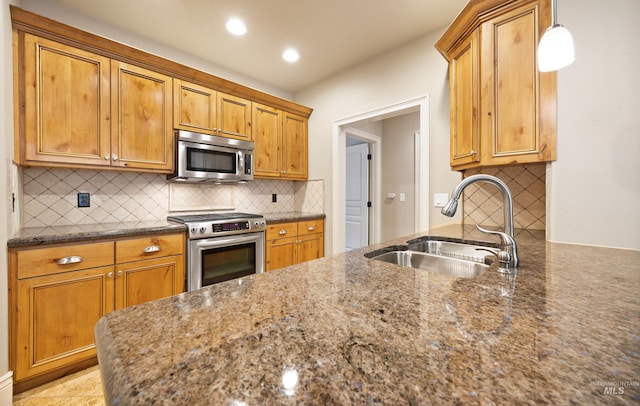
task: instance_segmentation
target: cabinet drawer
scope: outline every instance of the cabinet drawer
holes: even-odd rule
[[[324,232],[324,220],[310,220],[308,221],[300,221],[298,224],[298,236],[302,236],[310,234],[315,234]]]
[[[113,242],[81,244],[22,250],[16,252],[18,268],[17,277],[21,279],[37,276],[53,274],[97,267],[111,265],[113,264],[114,256],[114,246]]]
[[[296,221],[291,223],[283,223],[271,225],[267,225],[266,236],[266,240],[270,240],[289,237],[293,237],[297,236],[297,225]]]
[[[125,240],[116,241],[116,263],[122,263],[172,255],[183,255],[185,247],[184,238],[184,234],[168,234],[166,235],[157,235]]]

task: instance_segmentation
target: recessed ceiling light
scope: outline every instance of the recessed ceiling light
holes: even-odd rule
[[[289,62],[295,62],[300,59],[299,58],[299,54],[296,50],[292,48],[288,48],[283,52],[282,57],[285,60]]]
[[[226,29],[231,33],[238,36],[243,35],[247,32],[247,29],[245,25],[241,20],[236,18],[232,18],[227,21],[226,25]]]

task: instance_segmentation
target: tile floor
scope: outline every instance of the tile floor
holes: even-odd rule
[[[98,366],[95,366],[29,390],[13,396],[13,406],[30,406],[34,405],[41,406],[102,406],[106,405],[103,395]]]

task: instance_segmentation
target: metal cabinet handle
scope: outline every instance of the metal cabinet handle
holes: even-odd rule
[[[113,155],[113,161],[117,161],[118,160],[118,156],[117,155]]]
[[[472,150],[471,150],[469,154],[471,155],[475,155],[476,153],[476,151]]]
[[[117,271],[117,276],[122,276],[123,274],[123,272],[121,271]]]
[[[315,229],[315,227],[313,226],[309,226],[307,230],[310,231],[314,231]]]
[[[109,160],[109,156],[107,155],[105,155],[104,158],[105,160]]]
[[[67,256],[69,257],[64,257],[57,260],[56,262],[60,265],[73,264],[79,263],[83,261],[83,258],[79,256]]]
[[[113,276],[113,272],[109,272],[107,275],[108,278],[112,278]]]
[[[157,245],[151,245],[153,246],[148,246],[144,248],[143,252],[146,253],[150,253],[159,252],[161,248]]]
[[[288,232],[284,229],[283,229],[279,231],[279,235],[286,235],[287,233]]]

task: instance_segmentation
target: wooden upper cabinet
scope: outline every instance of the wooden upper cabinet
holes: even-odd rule
[[[17,112],[15,157],[18,163],[28,165],[88,168],[94,167],[169,173],[173,170],[172,90],[172,78],[152,71],[114,60],[80,49],[27,33],[20,34],[14,31],[14,61],[16,76],[15,108]]]
[[[110,161],[103,158],[110,155],[110,59],[101,56],[28,34],[24,35],[24,62],[16,71],[24,73],[24,105],[20,106],[24,113],[24,138],[16,140],[16,146],[21,152],[17,161],[30,164],[41,162],[53,163],[60,162],[88,165],[110,166]]]
[[[257,103],[253,103],[253,137],[255,144],[255,167],[254,176],[260,178],[273,178],[303,180],[308,178],[308,139],[307,118]]]
[[[114,120],[112,126],[112,165],[129,168],[142,169],[151,169],[168,172],[172,172],[174,163],[173,154],[174,148],[171,110],[172,106],[172,78],[146,69],[113,60],[112,65],[112,111]]]
[[[282,118],[283,122],[282,128],[283,132],[282,136],[283,152],[283,161],[282,165],[283,169],[283,176],[289,179],[295,179],[306,180],[308,177],[308,141],[307,118],[287,112],[283,112]]]
[[[174,79],[174,127],[178,129],[207,134],[214,135],[216,127],[216,99],[217,91],[208,88],[177,79]]]
[[[220,92],[217,93],[217,127],[218,135],[226,137],[249,141],[252,141],[251,119],[252,113],[252,103],[248,100],[238,97]]]
[[[479,41],[477,32],[474,32],[453,51],[450,66],[450,81],[451,85],[450,98],[450,129],[451,134],[450,161],[451,166],[474,163],[480,160],[479,141],[479,127],[478,114],[480,86],[478,74],[479,70],[478,55]]]
[[[254,152],[254,176],[258,177],[277,178],[281,176],[282,147],[281,143],[282,123],[282,112],[274,108],[256,103],[253,103],[253,126]]]
[[[472,167],[552,161],[556,159],[556,72],[540,73],[537,69],[537,45],[543,32],[550,24],[550,0],[523,0],[515,1],[493,0],[471,0],[435,46],[450,63],[451,117],[451,166],[455,169],[464,169]]]
[[[244,140],[252,140],[251,119],[251,101],[182,80],[174,79],[174,127],[178,129]]]

